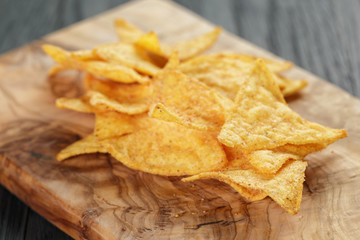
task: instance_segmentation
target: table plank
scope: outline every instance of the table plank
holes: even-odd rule
[[[65,233],[60,230],[53,225],[49,223],[49,222],[34,211],[30,210],[28,214],[26,229],[24,237],[19,239],[30,240],[41,239],[62,240],[73,239]]]
[[[1,185],[0,188],[0,239],[12,239],[17,240],[24,239],[25,232],[29,213],[29,208],[24,204],[18,200],[15,196],[11,194],[4,188]]]
[[[360,23],[360,18],[357,13],[360,8],[357,0],[346,0],[341,3],[335,0],[305,1],[258,0],[254,1],[226,1],[222,4],[218,4],[219,1],[191,1],[184,0],[177,1],[213,22],[278,55],[294,62],[298,65],[328,80],[345,89],[356,96],[360,97],[359,74]],[[120,1],[91,1],[87,0],[73,1],[65,0],[47,1],[43,0],[21,1],[1,0],[0,5],[0,12],[4,21],[0,21],[0,35],[3,39],[0,43],[0,53],[26,43],[48,33],[115,6]],[[5,228],[0,227],[0,236],[8,239],[14,233],[18,233],[19,239],[26,235],[25,230],[36,232],[36,229],[42,231],[54,229],[52,225],[31,224],[33,217],[38,218],[37,214],[28,214],[25,205],[8,204],[15,202],[14,197],[1,187],[0,209],[15,211],[22,209],[23,212],[18,214],[23,218],[15,218],[18,222],[6,224]],[[5,214],[2,222],[11,222],[11,216]],[[22,222],[26,220],[26,215],[30,220],[24,229]]]
[[[0,12],[2,17],[0,23],[0,36],[2,36],[2,40],[0,43],[0,53],[25,44],[29,42],[37,39],[47,34],[89,17],[93,16],[123,3],[128,2],[128,0],[104,0],[100,1],[94,0],[80,0],[76,1],[70,0],[54,0],[50,1],[44,0],[34,0],[30,1],[14,0],[0,0]]]

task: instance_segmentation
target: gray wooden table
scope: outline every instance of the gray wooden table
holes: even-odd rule
[[[202,16],[247,40],[280,56],[335,84],[356,96],[360,98],[360,14],[360,1],[356,0],[241,0],[177,0],[175,1]],[[0,54],[20,46],[56,30],[109,9],[127,1],[123,0],[51,0],[33,0],[29,1],[21,0],[0,0]],[[0,239],[72,239],[59,230],[29,208],[4,188],[0,186]]]

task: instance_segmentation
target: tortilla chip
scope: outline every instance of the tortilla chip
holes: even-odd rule
[[[100,112],[95,114],[95,125],[94,134],[97,138],[101,140],[113,137],[117,137],[134,132],[136,129],[136,125],[132,122],[134,122],[134,118],[130,115],[117,112]]]
[[[156,103],[158,104],[153,105],[149,112],[149,116],[153,118],[170,122],[174,122],[182,125],[188,127],[200,130],[208,130],[207,126],[203,125],[199,125],[186,120],[177,115],[166,108],[163,104],[159,103]]]
[[[221,27],[217,27],[212,31],[208,33],[186,41],[178,43],[172,46],[169,46],[165,44],[161,44],[156,34],[152,32],[144,35],[136,42],[136,46],[137,46],[151,53],[167,58],[171,56],[172,52],[176,51],[178,52],[178,56],[181,61],[188,59],[197,55],[203,52],[209,48],[214,44],[218,37],[221,31]]]
[[[134,25],[128,22],[123,19],[116,19],[114,23],[116,32],[121,42],[128,43],[133,43],[137,41],[144,33],[144,32]]]
[[[267,175],[275,175],[276,173],[287,161],[292,160],[302,160],[303,156],[296,154],[289,153],[276,150],[259,150],[252,152],[245,157],[249,160],[249,162],[259,173]]]
[[[151,82],[145,83],[144,84],[134,83],[130,84],[120,83],[98,78],[90,74],[86,74],[84,77],[84,82],[85,86],[88,91],[94,91],[99,92],[106,96],[119,102],[132,103],[149,103],[152,95],[152,91],[153,91]]]
[[[83,97],[79,98],[60,98],[56,100],[56,106],[59,108],[63,108],[75,111],[87,113],[114,111],[131,115],[143,113],[148,111],[148,104],[144,103],[134,103],[120,102],[114,99],[110,98],[99,92],[93,91],[88,91]]]
[[[305,151],[301,151],[301,155],[296,153],[296,146],[292,146],[288,147],[284,146],[277,149],[271,150],[260,150],[247,154],[243,150],[239,148],[224,147],[225,152],[227,156],[229,163],[222,171],[244,170],[248,170],[250,169],[255,171],[259,174],[271,177],[275,175],[282,166],[287,162],[291,160],[302,160],[305,155]],[[313,150],[312,146],[308,148]]]
[[[219,59],[217,56],[211,55],[209,56],[200,56],[192,59],[183,63],[179,66],[179,70],[191,77],[195,78],[204,83],[218,92],[222,95],[230,99],[234,100],[239,88],[243,78],[246,78],[249,74],[253,65],[252,63],[245,63],[241,61],[235,61],[231,59]]]
[[[185,127],[175,123],[171,123],[139,115],[134,116],[134,123],[137,129],[132,133],[117,137],[104,140],[104,144],[112,156],[130,168],[139,170],[150,173],[169,176],[175,176],[195,174],[205,171],[221,169],[227,162],[222,146],[217,142],[215,137],[209,134],[191,129]]]
[[[307,165],[307,161],[290,161],[273,177],[264,176],[251,169],[243,170],[242,169],[229,171],[213,172],[204,172],[197,175],[181,179],[185,182],[188,182],[200,179],[213,178],[225,182],[229,182],[253,189],[260,189],[291,214],[296,214],[299,210],[302,197],[302,193],[305,171]]]
[[[258,150],[245,155],[245,157],[249,162],[259,173],[267,175],[274,175],[287,161],[292,160],[301,160],[307,155],[314,152],[319,151],[324,148],[329,144],[326,143],[321,143],[317,144],[312,144],[294,145],[288,144],[274,149],[268,150]]]
[[[179,55],[179,59],[183,61],[184,60],[191,58],[203,52],[212,46],[216,41],[222,30],[220,27],[216,28],[210,32],[192,39],[182,42],[180,42],[174,45],[171,50],[173,51],[177,51]],[[168,56],[170,55],[168,52]]]
[[[98,76],[107,78],[110,80],[122,83],[145,83],[149,81],[150,80],[146,77],[139,74],[135,71],[129,67],[117,64],[104,62],[100,61],[88,61],[83,63],[81,69],[77,69],[80,70],[85,71],[91,74]]]
[[[94,112],[94,110],[91,105],[89,105],[87,97],[83,97],[81,98],[60,98],[56,99],[56,107],[61,108],[67,109],[79,112],[90,113]]]
[[[174,69],[178,68],[178,67],[180,63],[180,61],[178,57],[178,52],[174,51],[169,58],[165,66],[164,65],[164,69]]]
[[[245,170],[249,169],[253,169],[253,167],[249,162],[247,158],[245,157],[246,155],[240,148],[236,148],[228,147],[224,146],[224,150],[226,154],[228,161],[228,165],[223,168],[222,170],[225,171],[235,170],[240,169]]]
[[[250,202],[257,201],[261,200],[267,197],[267,195],[264,191],[257,189],[250,189],[242,186],[231,181],[226,181],[224,178],[224,182],[228,184],[229,185],[243,197],[248,201]]]
[[[274,60],[261,57],[244,54],[238,53],[220,53],[216,54],[212,55],[215,56],[219,58],[237,60],[239,60],[243,62],[253,63],[259,59],[263,59],[262,60],[266,65],[271,72],[277,73],[282,72],[288,70],[292,67],[293,67],[293,63],[286,61],[276,61]]]
[[[84,61],[95,60],[100,60],[100,58],[96,55],[94,55],[92,50],[78,50],[76,51],[70,52],[70,57],[75,59]]]
[[[216,97],[217,93],[205,85],[198,81],[190,78],[178,71],[171,69],[166,69],[156,76],[154,80],[154,96],[153,103],[156,104],[161,103],[167,110],[162,113],[170,112],[178,117],[182,121],[176,121],[186,123],[187,126],[200,126],[203,128],[215,131],[219,131],[225,120],[225,116],[223,112],[223,108]],[[167,117],[161,119],[165,120]]]
[[[166,53],[170,53],[172,50],[170,47],[164,44],[161,44],[156,33],[152,32],[149,32],[149,33],[142,35],[135,43],[136,46],[153,54],[155,54],[164,57],[168,57],[170,56]]]
[[[256,65],[250,78],[244,81],[235,100],[236,106],[223,126],[218,137],[219,141],[225,145],[231,147],[238,147],[249,153],[255,150],[271,149],[288,144],[300,145],[304,144],[321,143],[330,144],[335,141],[348,135],[345,130],[332,129],[303,119],[296,113],[287,106],[271,74],[262,61],[260,59]]]
[[[101,144],[98,140],[97,138],[92,135],[90,135],[86,137],[78,141],[77,141],[70,145],[65,148],[58,153],[56,157],[58,161],[62,161],[68,158],[78,155],[82,154],[95,153],[107,153],[107,151]]]
[[[118,102],[117,100],[110,98],[99,92],[94,91],[90,91],[87,93],[89,97],[89,104],[95,108],[106,109],[104,110],[113,111],[117,111],[117,112],[130,114],[130,115],[143,113],[148,111],[148,104],[144,103],[134,103]]]
[[[130,44],[120,43],[114,43],[110,44],[106,44],[93,48],[94,55],[96,55],[100,58],[106,61],[111,63],[115,63],[127,66],[139,72],[153,76],[158,72],[160,68],[153,64],[147,56],[140,50],[134,46]]]
[[[234,100],[237,93],[240,88],[243,80],[248,78],[256,60],[247,61],[243,61],[241,57],[236,57],[239,56],[250,57],[250,56],[238,54],[210,54],[212,55],[199,56],[183,63],[179,66],[179,70],[186,74],[199,80],[215,90],[222,95],[232,100]],[[281,77],[275,76],[275,81],[279,86],[282,94],[288,96],[300,90],[307,85],[305,80],[291,80]],[[270,63],[267,66],[277,66],[275,61],[267,60]],[[280,63],[277,65],[281,66],[282,64]],[[284,66],[289,64],[283,64]],[[270,64],[274,63],[274,65]]]
[[[78,57],[74,57],[70,52],[68,52],[61,48],[55,46],[49,45],[43,45],[44,51],[59,64],[63,66],[63,70],[68,69],[73,69],[81,71],[85,71],[94,75],[103,77],[108,78],[114,81],[126,83],[136,83],[134,82],[144,83],[149,81],[148,77],[142,76],[132,69],[128,67],[122,65],[110,63],[105,62],[96,60],[85,61]],[[59,67],[51,72],[57,72],[61,69]]]
[[[284,97],[287,97],[292,95],[298,92],[302,89],[308,85],[306,84],[308,84],[306,80],[295,80],[289,79],[285,77],[281,76],[277,76],[277,83],[280,85],[282,85],[281,90],[282,93]]]

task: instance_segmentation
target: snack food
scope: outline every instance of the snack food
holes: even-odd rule
[[[221,30],[217,28],[207,33],[186,41],[171,45],[163,44],[154,32],[147,33],[122,19],[118,19],[115,23],[116,30],[121,41],[98,46],[93,49],[71,52],[46,44],[43,49],[58,63],[50,70],[49,74],[56,74],[69,68],[85,72],[84,81],[86,92],[80,98],[58,98],[55,104],[59,107],[95,115],[95,126],[92,134],[68,146],[57,155],[57,159],[61,161],[76,155],[96,152],[108,153],[128,167],[149,173],[170,176],[193,175],[182,178],[184,182],[207,178],[213,178],[229,184],[247,200],[252,201],[260,200],[269,196],[291,214],[296,214],[300,208],[303,184],[307,162],[303,159],[306,155],[319,150],[347,135],[345,130],[332,129],[306,120],[289,108],[284,98],[302,89],[307,83],[303,80],[290,80],[278,74],[293,66],[288,62],[280,62],[237,53],[220,53],[198,56],[215,42]]]

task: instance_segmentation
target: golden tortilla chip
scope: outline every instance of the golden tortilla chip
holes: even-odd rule
[[[136,103],[120,102],[114,99],[110,98],[99,92],[93,91],[88,91],[85,95],[80,98],[60,98],[56,100],[56,106],[59,108],[63,108],[75,111],[87,113],[91,113],[111,111],[116,111],[121,113],[125,113],[130,115],[143,113],[148,111],[148,104],[144,103]]]
[[[267,195],[264,191],[257,189],[250,189],[242,186],[231,181],[228,181],[224,179],[224,182],[228,184],[229,185],[243,197],[248,201],[252,202],[261,200],[267,197]]]
[[[117,137],[134,132],[137,126],[133,123],[135,122],[134,118],[130,115],[117,112],[113,112],[100,112],[95,114],[95,124],[94,135],[100,140],[113,137]]]
[[[291,160],[302,160],[305,155],[311,150],[315,150],[315,147],[312,146],[304,147],[303,151],[296,152],[298,146],[292,146],[290,145],[281,147],[271,150],[259,150],[246,154],[242,149],[238,148],[224,147],[225,152],[227,156],[229,163],[222,171],[229,171],[242,169],[243,170],[247,170],[251,169],[255,170],[259,174],[269,176],[274,176],[283,165],[287,162]]]
[[[118,102],[117,100],[110,98],[99,92],[94,91],[90,91],[86,94],[89,96],[89,104],[95,108],[106,109],[104,110],[112,111],[116,111],[118,112],[130,114],[130,115],[143,113],[148,111],[148,104],[144,103],[134,103]]]
[[[222,30],[220,27],[216,28],[210,32],[192,39],[182,42],[180,42],[176,44],[172,47],[172,51],[177,51],[179,55],[179,59],[183,61],[190,58],[200,54],[212,46],[216,41]],[[168,55],[170,55],[169,52]]]
[[[174,122],[182,125],[188,127],[200,130],[207,130],[208,128],[204,125],[199,125],[186,120],[177,115],[166,108],[163,104],[159,103],[158,103],[154,105],[153,105],[149,112],[149,116],[153,118],[170,122]]]
[[[209,56],[200,56],[180,64],[179,69],[181,71],[185,74],[193,78],[195,78],[204,83],[218,92],[222,95],[230,99],[234,100],[243,79],[247,77],[251,71],[253,63],[247,63],[240,61],[235,61],[231,59],[220,59],[215,55],[211,55]]]
[[[70,145],[65,148],[58,153],[56,157],[58,161],[62,161],[68,158],[78,155],[82,154],[95,153],[107,153],[106,147],[105,149],[98,140],[97,138],[92,135],[90,135],[86,137],[78,141],[77,141]]]
[[[67,109],[79,112],[90,113],[94,112],[94,110],[90,104],[89,106],[88,98],[85,96],[81,98],[60,98],[56,99],[56,107],[61,108]]]
[[[169,57],[169,53],[173,52],[172,51],[171,47],[165,44],[161,44],[156,33],[152,32],[149,32],[149,33],[142,35],[135,43],[136,46],[153,54],[158,55],[164,57]]]
[[[262,174],[275,175],[276,173],[287,161],[292,160],[302,160],[303,156],[296,154],[289,153],[276,150],[257,150],[246,155],[246,157],[251,165],[260,173]]]
[[[227,179],[222,179],[221,181],[229,185],[230,186],[243,197],[246,201],[250,202],[257,201],[264,199],[267,195],[264,191],[257,189],[251,189],[240,185],[232,181],[230,181]]]
[[[274,175],[287,161],[292,160],[301,160],[307,155],[313,152],[319,151],[324,148],[329,144],[326,143],[321,143],[317,144],[313,144],[293,145],[289,144],[282,146],[269,150],[260,150],[254,151],[244,156],[249,162],[259,173],[267,175]]]
[[[284,97],[286,97],[290,96],[304,88],[308,84],[306,80],[295,80],[289,79],[285,77],[281,76],[277,76],[276,82],[277,82],[279,86],[281,85],[280,89]]]
[[[225,117],[222,105],[219,102],[218,98],[216,97],[217,93],[205,85],[198,81],[190,78],[178,71],[171,69],[167,69],[159,73],[154,80],[154,96],[153,103],[156,104],[161,103],[167,110],[162,113],[169,113],[170,112],[177,116],[181,120],[175,122],[185,122],[187,126],[198,126],[202,129],[207,129],[215,131],[219,131],[225,120]],[[168,115],[164,118],[160,118],[169,120]],[[156,115],[152,112],[153,115],[158,117],[160,114]],[[158,110],[158,107],[153,109]]]
[[[88,91],[94,91],[99,92],[110,98],[115,100],[119,102],[132,103],[149,103],[152,95],[152,91],[153,91],[151,82],[145,83],[144,84],[134,83],[130,84],[120,83],[98,78],[90,74],[86,74],[84,77],[84,82],[85,86]]]
[[[244,170],[253,169],[253,167],[245,156],[241,149],[233,148],[228,147],[224,146],[224,150],[228,161],[228,163],[225,167],[221,169],[221,172],[225,171],[240,170],[238,169]],[[266,197],[267,195],[265,192],[259,189],[256,189],[245,187],[236,183],[232,181],[228,181],[229,180],[225,179],[222,180],[233,188],[245,198],[246,200],[251,201],[255,201],[260,200]]]
[[[104,62],[100,61],[87,61],[82,64],[81,70],[97,76],[108,78],[110,80],[122,83],[145,83],[149,81],[150,80],[146,77],[139,74],[135,71],[129,67],[117,64]]]
[[[162,67],[166,64],[167,60],[169,57],[166,53],[171,53],[172,51],[170,46],[163,44],[161,45],[156,34],[154,32],[150,32],[146,34],[145,34],[138,39],[135,43],[134,45],[139,49],[140,49],[145,52],[151,61],[155,64],[160,67]]]
[[[237,53],[218,53],[211,55],[218,58],[223,59],[239,60],[243,62],[254,63],[256,60],[261,59],[266,65],[271,72],[277,73],[285,71],[290,69],[293,65],[293,63],[286,61],[277,61],[270,59],[254,56],[245,54]]]
[[[246,154],[239,148],[235,148],[224,146],[224,150],[226,154],[228,161],[228,165],[226,166],[221,170],[226,171],[241,169],[245,170],[249,169],[253,169],[252,165],[251,165],[246,157],[245,158]]]
[[[213,55],[199,56],[183,63],[179,66],[179,70],[188,75],[197,79],[214,89],[222,95],[232,100],[234,100],[237,93],[240,88],[243,80],[248,78],[253,68],[255,62],[254,60],[248,61],[243,61],[242,58],[236,56],[241,56],[250,57],[246,55],[236,54],[211,54]],[[303,80],[291,80],[274,75],[275,81],[279,86],[282,94],[288,96],[302,89],[307,83]],[[270,67],[272,62],[273,61],[268,60]]]
[[[228,182],[240,185],[248,188],[261,190],[270,197],[291,214],[296,214],[300,209],[300,205],[302,197],[302,193],[305,171],[307,165],[307,161],[289,161],[275,176],[271,177],[264,176],[251,169],[242,170],[242,169],[228,171],[212,172],[204,172],[197,175],[181,179],[185,182],[188,182],[200,179],[213,178],[227,183]]]
[[[158,72],[160,68],[153,64],[147,56],[140,50],[131,44],[119,43],[114,43],[110,44],[106,44],[93,48],[94,55],[95,55],[104,60],[111,63],[116,63],[127,66],[139,72],[153,76]]]
[[[85,71],[94,75],[103,77],[108,78],[114,81],[126,83],[136,83],[134,82],[143,83],[150,81],[148,78],[139,74],[135,71],[129,67],[117,64],[104,62],[103,61],[95,60],[86,61],[81,59],[81,57],[74,57],[71,53],[64,50],[58,47],[50,45],[43,45],[44,51],[59,64],[63,66],[63,70],[68,69],[73,69],[81,71]],[[53,69],[51,73],[57,72],[61,69],[59,67],[54,70]]]
[[[94,54],[92,50],[79,50],[77,51],[69,52],[71,58],[75,58],[75,59],[84,61],[95,60],[100,60],[100,58],[96,55]]]
[[[144,32],[135,26],[128,22],[123,19],[116,19],[114,25],[115,25],[115,29],[118,36],[121,41],[121,42],[128,43],[133,43],[137,41],[143,34],[144,36]]]
[[[335,141],[348,135],[345,130],[332,129],[303,119],[296,113],[287,106],[271,74],[262,61],[258,60],[256,65],[250,78],[244,81],[235,100],[236,106],[230,116],[224,124],[218,137],[219,141],[225,145],[231,147],[239,147],[248,153],[256,150],[271,149],[288,144],[300,145],[304,144],[321,143],[330,144]]]
[[[174,51],[169,58],[165,66],[164,65],[164,69],[177,69],[180,63],[180,61],[178,57],[178,52],[176,51]]]
[[[158,39],[157,35],[155,33],[151,32],[142,36],[136,43],[137,46],[145,50],[157,55],[168,58],[171,56],[172,52],[177,51],[179,59],[183,61],[190,58],[195,56],[203,52],[209,48],[214,44],[218,37],[221,31],[221,27],[217,27],[212,31],[208,33],[186,41],[178,43],[172,46],[169,46],[165,44],[161,44]]]
[[[227,160],[221,145],[217,141],[213,135],[204,133],[205,132],[190,129],[175,123],[166,122],[137,114],[134,118],[134,123],[137,129],[132,133],[104,140],[104,144],[112,156],[130,168],[161,175],[174,176],[196,174],[205,171],[219,170],[226,164]]]

